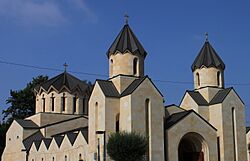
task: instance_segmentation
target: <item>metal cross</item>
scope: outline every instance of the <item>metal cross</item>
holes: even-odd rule
[[[205,33],[205,39],[207,43],[208,41],[208,32]]]
[[[64,66],[64,71],[66,72],[68,65],[66,62],[62,65]]]
[[[129,15],[127,14],[124,15],[125,19],[125,24],[128,24]]]

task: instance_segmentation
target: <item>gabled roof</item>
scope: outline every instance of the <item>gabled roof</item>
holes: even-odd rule
[[[193,71],[202,67],[202,66],[209,67],[213,67],[218,68],[223,70],[225,69],[225,65],[222,60],[213,48],[208,41],[206,41],[199,53],[192,65],[192,71]]]
[[[209,104],[212,105],[220,103],[222,103],[226,97],[230,92],[233,88],[226,88],[228,89],[224,89],[219,91],[218,92],[213,98],[210,102]]]
[[[165,129],[168,129],[169,128],[178,122],[190,113],[192,111],[182,111],[184,112],[175,113],[171,115],[166,119],[165,124]]]
[[[21,126],[25,129],[38,129],[39,128],[37,124],[36,125],[33,121],[29,120],[17,119],[15,121]]]
[[[102,80],[97,80],[97,81],[101,88],[103,92],[106,97],[118,97],[116,98],[120,97],[120,95],[112,81]]]
[[[60,147],[63,140],[64,136],[54,136],[54,138],[56,142],[56,143],[58,146],[59,147]]]
[[[127,51],[131,52],[133,54],[138,54],[145,58],[147,54],[147,52],[146,52],[141,44],[131,29],[128,24],[125,24],[124,26],[118,35],[115,40],[112,44],[110,48],[109,48],[107,52],[107,56],[110,57],[110,55],[114,54],[118,51],[122,53],[124,53]]]
[[[74,132],[70,133],[67,133],[66,135],[68,138],[71,144],[72,145],[73,145],[77,137],[78,133],[72,133]]]
[[[207,106],[208,104],[208,103],[201,94],[197,91],[187,91],[187,92],[199,106]]]
[[[36,87],[35,88],[34,90],[38,93],[41,88],[44,90],[48,92],[51,89],[49,88],[54,88],[58,91],[60,92],[60,91],[65,88],[71,92],[75,92],[73,91],[78,90],[82,93],[87,92],[88,89],[89,91],[90,86],[84,81],[82,81],[70,74],[65,71],[66,72],[64,72],[60,74],[55,77],[52,78],[47,81]]]
[[[122,92],[121,97],[128,95],[132,93],[133,93],[134,90],[148,77],[146,76],[142,77],[138,79],[136,79]]]
[[[246,127],[246,132],[247,134],[250,130],[250,127]]]
[[[35,140],[34,143],[37,150],[39,150],[39,148],[41,144],[42,140]]]
[[[52,141],[52,138],[44,138],[43,141],[47,149],[48,149]]]
[[[43,137],[44,139],[44,137],[40,131],[37,131],[37,132],[33,134],[27,138],[23,140],[23,144],[26,150],[29,150],[32,145],[33,142],[36,141],[41,140]]]

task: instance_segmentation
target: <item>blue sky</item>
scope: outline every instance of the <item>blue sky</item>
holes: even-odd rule
[[[108,63],[106,55],[107,50],[124,24],[124,14],[129,13],[129,24],[148,53],[145,63],[145,72],[154,80],[159,80],[179,82],[194,82],[190,67],[204,42],[204,33],[209,32],[209,40],[226,65],[225,78],[226,87],[233,86],[246,104],[246,115],[250,123],[250,70],[250,20],[249,0],[219,0],[187,0],[164,0],[153,1],[145,0],[107,0],[103,1],[87,0],[0,0],[0,61],[4,61],[51,68],[63,69],[62,63],[67,62],[69,66],[68,70],[73,71],[108,75]],[[5,101],[8,97],[10,89],[21,89],[34,77],[43,74],[51,77],[57,75],[60,71],[41,70],[10,65],[0,63],[1,78],[0,83],[0,108],[6,108]],[[183,83],[159,82],[154,82],[165,96],[166,104],[179,104],[186,89],[193,89],[193,83]],[[93,76],[81,74],[73,74],[79,78],[93,81],[97,79],[105,79],[108,77]]]

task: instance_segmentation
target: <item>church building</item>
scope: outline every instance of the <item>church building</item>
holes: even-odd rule
[[[145,161],[248,161],[248,147],[246,141],[250,134],[246,136],[245,117],[245,109],[243,101],[232,87],[224,87],[224,76],[225,64],[207,39],[194,61],[191,67],[194,80],[194,89],[185,91],[184,95],[179,105],[165,105],[164,97],[149,76],[144,73],[144,62],[148,54],[133,32],[130,26],[126,23],[106,53],[109,66],[109,78],[105,80],[97,79],[93,85],[80,80],[66,71],[52,78],[34,89],[34,93],[36,97],[36,114],[22,120],[14,120],[7,133],[5,150],[2,156],[2,161],[111,161],[107,153],[106,147],[109,135],[114,132],[125,131],[130,132],[135,131],[148,136],[149,146]]]

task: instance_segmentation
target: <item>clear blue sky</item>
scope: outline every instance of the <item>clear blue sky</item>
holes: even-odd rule
[[[129,24],[148,53],[145,63],[146,73],[154,80],[193,82],[193,77],[190,67],[204,42],[204,33],[208,31],[210,42],[221,57],[226,65],[225,78],[226,86],[232,86],[232,84],[241,84],[233,86],[246,104],[248,120],[250,121],[250,85],[243,84],[250,84],[250,20],[250,0],[244,0],[231,1],[227,0],[167,0],[160,0],[156,1],[142,0],[73,0],[0,0],[0,60],[11,62],[44,67],[63,69],[62,63],[67,62],[69,66],[68,70],[75,71],[108,75],[108,63],[106,55],[107,50],[124,24],[124,12],[130,15]],[[4,64],[0,63],[0,108],[6,108],[5,101],[8,97],[10,89],[21,89],[34,77],[43,74],[51,77],[61,73],[58,71],[40,70]],[[163,83],[154,82],[165,96],[166,104],[179,103],[186,89],[194,89],[192,84]],[[93,81],[97,78],[102,79],[107,78],[79,74],[75,74],[78,78]]]

